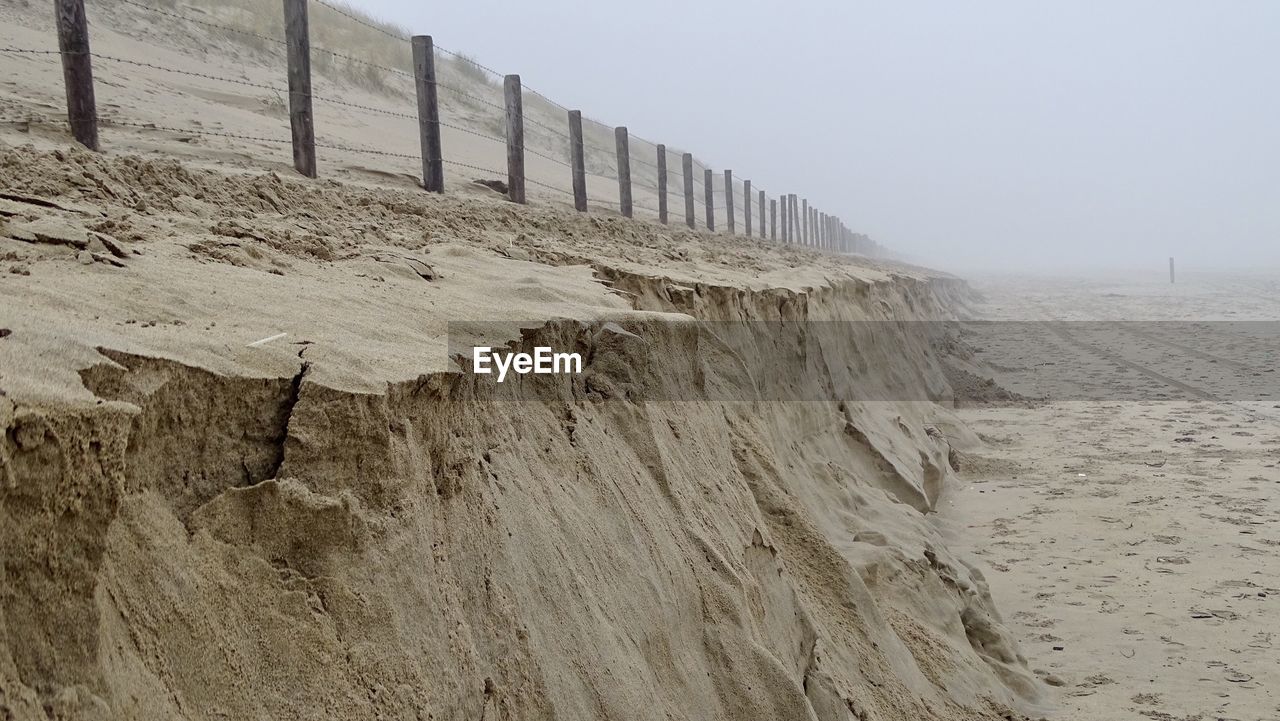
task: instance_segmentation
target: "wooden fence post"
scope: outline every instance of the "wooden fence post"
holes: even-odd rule
[[[504,82],[504,94],[506,117],[506,133],[509,199],[514,203],[526,204],[525,164],[522,97],[522,86],[519,75],[505,75]]]
[[[724,174],[724,185],[726,205],[727,221],[727,230],[730,235],[735,234],[735,226],[733,188],[732,170],[725,169]]]
[[[568,113],[572,182],[575,207],[577,211],[584,212],[588,211],[587,198],[585,164],[581,111],[571,109]]]
[[[56,0],[56,26],[61,54],[69,126],[75,139],[90,150],[100,151],[90,48],[84,0]]]
[[[620,205],[620,209],[623,216],[629,218],[633,217],[632,189],[631,184],[629,154],[629,139],[627,127],[616,127],[615,132]]]
[[[752,233],[752,205],[751,184],[751,180],[744,180],[744,187],[743,205],[744,209],[744,234],[749,238]]]
[[[796,193],[791,193],[790,198],[791,205],[787,205],[787,219],[789,223],[787,233],[791,238],[791,242],[799,245],[800,241],[800,206],[796,204]]]
[[[696,228],[695,215],[694,187],[693,174],[693,155],[685,152],[682,156],[683,190],[684,194],[686,223],[690,229]]]
[[[765,191],[761,190],[758,193],[758,209],[759,217],[758,221],[760,238],[764,239],[767,237],[766,230],[766,196]]]
[[[783,243],[791,243],[789,223],[789,195],[783,194],[780,198],[780,219],[781,239]]]
[[[770,228],[769,237],[772,241],[777,239],[777,200],[772,198],[769,202],[769,206]]]
[[[815,245],[810,232],[811,220],[810,212],[807,199],[802,199],[801,206],[801,213],[800,220],[802,225],[801,234],[804,243],[811,246]]]
[[[283,0],[287,51],[287,66],[292,144],[295,168],[302,175],[313,178],[317,177],[312,99],[309,38],[308,0]]]
[[[659,219],[660,223],[664,224],[668,223],[667,173],[666,153],[666,148],[664,144],[657,144],[657,172]]]
[[[706,223],[707,229],[713,233],[715,229],[714,214],[714,199],[713,174],[711,169],[704,169],[704,180]]]
[[[424,189],[429,192],[444,193],[444,185],[441,142],[433,41],[430,36],[412,36],[411,42],[417,101]]]

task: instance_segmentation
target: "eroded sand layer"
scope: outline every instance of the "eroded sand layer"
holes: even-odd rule
[[[174,163],[3,148],[0,307],[0,418],[4,483],[0,487],[0,702],[14,718],[235,718],[1000,719],[1041,694],[990,602],[983,577],[948,549],[928,512],[951,477],[949,439],[970,438],[949,413],[934,403],[635,402],[646,394],[788,382],[807,392],[850,398],[861,379],[889,374],[921,394],[946,399],[948,385],[924,347],[897,333],[831,348],[803,331],[809,321],[943,317],[966,290],[957,279],[923,271],[819,256],[744,240],[485,201],[193,170]],[[505,388],[456,371],[445,352],[449,319],[509,320],[496,343],[573,343],[591,359],[585,376],[553,382],[541,402],[508,402]],[[793,330],[773,338],[771,378],[742,377],[749,348],[661,335],[670,318],[786,321]]]

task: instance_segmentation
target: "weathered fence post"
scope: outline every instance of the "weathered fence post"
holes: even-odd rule
[[[799,233],[803,244],[807,245],[811,245],[808,229],[808,220],[807,199],[802,198],[798,207],[796,216],[799,227]]]
[[[587,212],[587,198],[584,149],[581,111],[571,109],[568,113],[572,181],[575,209],[581,212]]]
[[[810,212],[807,199],[802,199],[801,206],[801,213],[800,220],[802,225],[801,234],[804,243],[811,246],[815,245],[810,232],[811,220]]]
[[[308,9],[308,0],[284,0],[284,6],[290,115],[294,164],[297,171],[306,177],[317,178],[310,64]]]
[[[694,186],[693,175],[693,155],[685,152],[682,156],[683,188],[684,192],[686,224],[692,229],[696,228],[695,215]]]
[[[632,192],[630,172],[629,149],[629,139],[627,127],[616,127],[615,131],[620,207],[621,212],[624,217],[631,218],[633,214]]]
[[[515,203],[526,204],[526,196],[523,118],[522,97],[522,86],[519,75],[505,75],[504,82],[504,93],[506,117],[506,133],[509,199]]]
[[[96,107],[89,40],[84,0],[56,0],[56,24],[63,71],[68,120],[73,137],[84,146],[95,151],[100,150],[98,135]]]
[[[744,180],[744,201],[743,205],[744,211],[744,234],[749,238],[752,233],[752,223],[751,208],[752,204],[751,189],[751,180]]]
[[[715,229],[714,214],[714,199],[713,174],[710,168],[704,170],[704,179],[706,222],[707,229],[713,233]]]
[[[444,193],[444,185],[441,138],[440,131],[433,41],[430,36],[412,36],[411,42],[418,111],[424,189],[429,192]]]
[[[766,196],[765,191],[761,190],[758,193],[758,208],[759,218],[758,222],[759,230],[759,234],[762,239],[766,239]]]
[[[733,187],[732,170],[725,169],[724,176],[727,223],[727,231],[731,236],[735,233],[734,201],[733,194]]]
[[[668,223],[667,173],[666,154],[666,147],[662,144],[657,144],[657,172],[659,219],[660,223],[664,224]]]
[[[790,237],[792,243],[800,243],[800,206],[796,204],[796,193],[792,193],[788,198],[792,204],[787,206],[787,219],[789,223],[787,233]]]
[[[791,243],[791,238],[789,224],[789,197],[786,193],[779,197],[781,210],[780,214],[781,226],[781,239],[783,243]]]
[[[771,240],[777,240],[777,200],[772,198],[769,202],[769,207],[770,229],[769,236]]]

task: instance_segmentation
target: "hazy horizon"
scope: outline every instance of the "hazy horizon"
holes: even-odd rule
[[[421,5],[395,0],[354,0],[351,5],[434,38],[444,48],[467,53],[572,108],[650,139],[681,147],[774,193],[795,192],[906,257],[944,267],[1160,267],[1172,254],[1186,268],[1280,266],[1280,141],[1280,101],[1273,90],[1280,61],[1280,4],[1250,0],[1226,4],[1145,0],[1108,4],[983,2],[973,3],[827,3],[803,0],[784,9],[758,2],[654,3],[621,11],[572,0],[511,4],[482,12],[464,3]]]

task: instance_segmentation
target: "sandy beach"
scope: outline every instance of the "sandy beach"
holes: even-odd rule
[[[319,178],[294,172],[277,4],[92,1],[88,4],[103,149],[94,153],[70,139],[53,16],[38,2],[0,0],[0,721],[428,719],[682,721],[1272,721],[1280,717],[1279,625],[1280,273],[1184,270],[1170,283],[1162,247],[1142,271],[957,275],[901,260],[860,234],[856,254],[731,233],[723,204],[712,213],[720,232],[684,227],[682,187],[669,186],[673,222],[658,223],[656,145],[633,136],[635,218],[620,213],[615,128],[586,120],[587,213],[573,210],[563,106],[530,90],[525,102],[528,204],[510,202],[502,77],[461,53],[439,53],[440,122],[446,158],[446,193],[424,193],[415,89],[403,29],[331,3],[312,3]],[[995,226],[1030,248],[1036,231],[1087,233],[1048,212],[1002,222],[1024,199],[992,190],[970,168]],[[476,371],[475,349],[516,355],[551,350],[580,359],[579,370],[499,379]],[[910,179],[910,221],[974,201]],[[1048,161],[1046,198],[1074,198]],[[952,106],[932,98],[914,120],[954,115]],[[935,162],[910,123],[900,120],[912,152]],[[717,198],[728,181],[696,165]],[[829,153],[846,170],[862,159]]]
[[[980,317],[1028,323],[1022,343],[1051,344],[1034,355],[1059,359],[1053,374],[1086,384],[1099,350],[1072,341],[1070,321],[1062,335],[1040,329],[1044,321],[1120,320],[1128,338],[1107,347],[1122,350],[1145,399],[1051,401],[1019,407],[968,409],[959,413],[983,441],[943,504],[942,515],[955,522],[960,546],[981,559],[995,599],[1014,629],[1033,669],[1057,686],[1059,710],[1051,719],[1269,719],[1280,715],[1273,634],[1277,623],[1276,504],[1280,406],[1260,398],[1276,346],[1245,343],[1246,321],[1271,321],[1280,313],[1275,277],[1267,274],[1192,274],[1173,285],[1155,272],[1147,276],[976,280],[975,285],[987,298],[975,308]],[[999,376],[1005,387],[1033,392],[1045,367],[1016,366],[1016,352],[999,352],[991,360],[1003,364]],[[1161,393],[1178,393],[1171,380],[1205,393],[1200,401],[1159,401]]]

